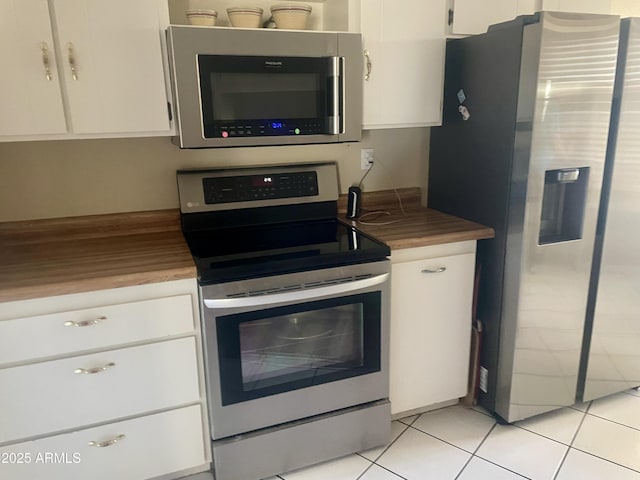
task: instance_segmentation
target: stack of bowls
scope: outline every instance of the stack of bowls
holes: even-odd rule
[[[232,7],[227,9],[227,12],[230,24],[234,27],[247,28],[258,28],[261,24],[263,9],[258,7]]]
[[[217,17],[217,13],[215,10],[201,9],[190,9],[185,12],[188,20],[191,25],[202,26],[214,26],[216,22]]]
[[[306,29],[308,18],[312,10],[311,6],[306,4],[290,2],[292,3],[282,3],[271,6],[271,13],[278,29],[292,29],[301,30]]]

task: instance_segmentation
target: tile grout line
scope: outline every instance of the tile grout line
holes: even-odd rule
[[[568,447],[563,456],[551,480],[556,480],[564,464],[567,457],[578,434],[587,415],[587,412],[591,405],[589,404],[584,412],[577,428],[573,435],[571,440],[569,443]]]
[[[618,466],[635,473],[640,473],[640,471],[630,467],[621,464],[611,460],[594,454],[576,447],[571,447],[571,449],[578,451],[585,454],[599,459],[612,464]]]
[[[474,455],[475,457],[500,468],[516,475],[524,479],[529,480],[533,480],[529,477],[527,477],[520,473],[510,469],[493,461],[483,457],[479,455]]]
[[[360,480],[371,468],[373,466],[373,462],[370,461],[370,463],[361,474],[357,477],[356,476],[356,480]],[[360,456],[363,458],[365,457]]]
[[[379,455],[372,460],[370,460],[363,456],[358,453],[358,455],[359,455],[368,460],[374,463],[383,455],[384,455],[391,446],[396,443],[396,442],[410,427],[409,425],[403,424],[405,427],[399,435],[387,445]]]
[[[490,434],[495,428],[497,424],[497,422],[495,422],[471,454],[469,458],[463,466],[454,479],[454,480],[458,480],[459,477],[469,464],[474,457],[476,453],[485,441]]]
[[[626,466],[613,461],[608,459],[580,449],[572,446],[577,436],[582,425],[582,421],[577,431],[571,444],[570,449],[573,449],[594,457],[621,467],[632,471],[640,473],[640,471]],[[594,401],[591,400],[585,411],[585,415],[583,419],[583,423],[587,415],[615,424],[636,430],[638,430],[633,427],[601,417],[589,412],[592,406]],[[629,394],[633,397],[635,395]]]
[[[612,420],[608,418],[600,416],[595,414],[589,413],[590,416],[609,422],[615,424],[637,431],[640,431],[640,428],[625,424],[618,421]]]
[[[392,474],[402,480],[408,480],[408,479],[393,471],[379,464],[375,463],[373,463],[372,466],[375,464],[377,466]]]
[[[487,415],[494,419],[494,424],[478,446],[473,452],[472,456],[462,470],[454,480],[456,480],[468,465],[469,462],[475,457],[494,465],[502,469],[512,473],[522,478],[527,480],[531,480],[530,478],[523,475],[502,465],[498,464],[479,455],[477,453],[486,440],[499,424],[492,415]]]
[[[411,427],[403,422],[397,421],[405,427],[399,435],[383,449],[383,450],[374,460],[370,460],[362,455],[359,452],[355,453],[371,463],[355,480],[359,480],[374,464],[382,468],[386,468],[381,465],[377,464],[376,462],[407,430]],[[389,470],[392,473],[396,473]]]

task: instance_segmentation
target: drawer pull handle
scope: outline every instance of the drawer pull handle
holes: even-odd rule
[[[446,267],[439,267],[441,268],[433,269],[424,269],[423,268],[422,273],[432,274],[433,273],[441,273],[446,271]]]
[[[121,434],[109,440],[101,442],[90,441],[88,442],[88,446],[90,446],[100,448],[108,447],[113,445],[121,441],[127,437],[123,434]]]
[[[100,316],[96,318],[91,320],[85,320],[77,322],[73,321],[68,321],[63,324],[64,326],[71,327],[86,327],[95,325],[107,319],[107,317],[105,316]]]
[[[74,370],[75,375],[76,374],[95,374],[103,372],[110,368],[114,367],[116,363],[110,362],[101,367],[94,367],[89,369],[79,368]]]

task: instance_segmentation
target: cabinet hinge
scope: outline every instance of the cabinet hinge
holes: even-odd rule
[[[450,27],[453,23],[454,13],[453,9],[450,8],[448,11],[448,24]]]
[[[172,106],[170,102],[167,102],[168,113],[169,121],[173,121]]]

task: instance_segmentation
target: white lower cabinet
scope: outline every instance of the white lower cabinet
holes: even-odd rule
[[[467,389],[471,332],[471,317],[475,262],[475,241],[457,243],[392,251],[390,378],[390,397],[392,414],[414,411],[434,404],[457,399],[466,395]]]
[[[0,478],[15,480],[29,479],[66,480],[96,479],[143,480],[159,477],[166,480],[209,469],[211,459],[204,387],[204,377],[196,279],[187,279],[152,284],[13,302],[0,304],[0,376]]]
[[[206,450],[202,433],[202,411],[199,405],[192,406],[97,427],[0,448],[0,469],[1,477],[8,480],[136,480],[152,478],[169,473],[179,472],[206,462]]]

